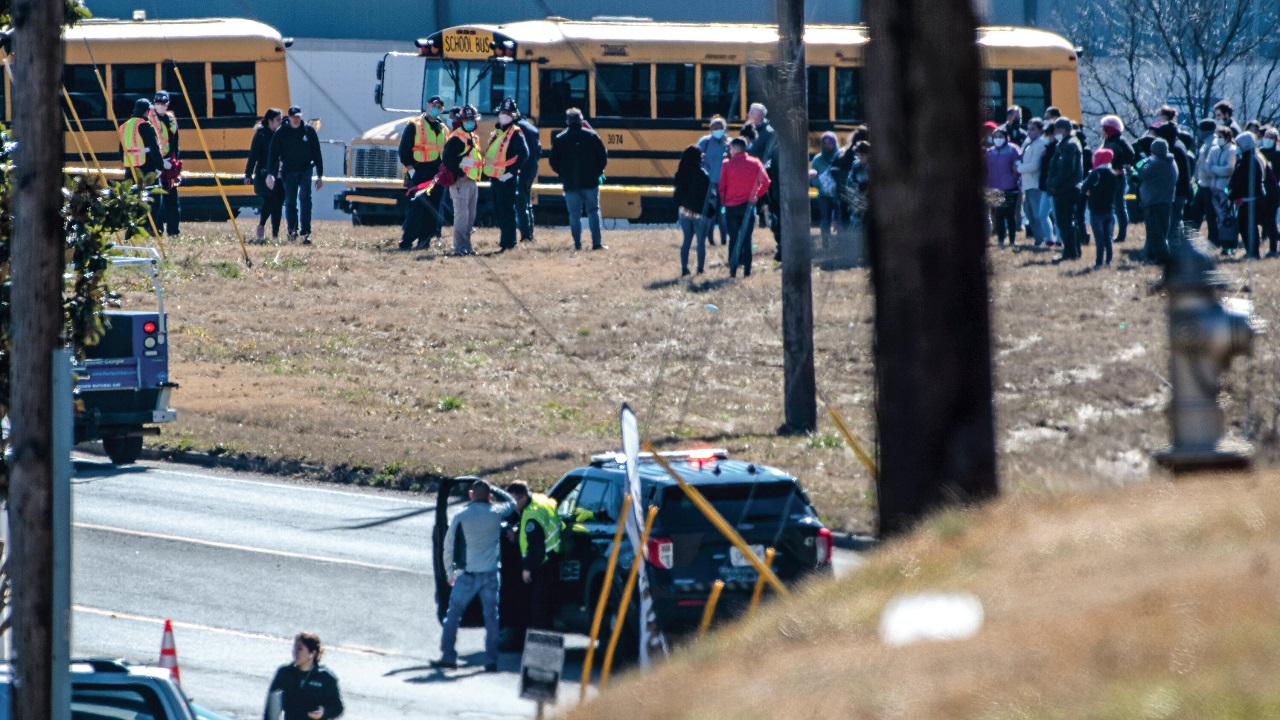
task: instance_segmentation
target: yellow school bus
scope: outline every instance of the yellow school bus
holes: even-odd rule
[[[136,99],[151,99],[158,89],[171,94],[170,110],[178,118],[181,155],[185,172],[218,171],[242,175],[256,122],[268,107],[286,109],[290,103],[285,54],[288,43],[274,28],[251,20],[222,18],[152,21],[140,18],[136,20],[90,19],[66,30],[63,83],[84,128],[88,144],[104,168],[123,168],[117,126],[131,116]],[[185,178],[180,192],[183,220],[226,219],[226,211],[212,179]],[[68,118],[63,156],[67,166],[93,165],[65,101],[61,109]],[[251,187],[223,179],[233,209],[258,205]],[[1,103],[6,121],[13,116],[11,73],[4,74]],[[192,109],[201,126],[216,168],[211,169],[192,122]],[[189,105],[178,80],[179,73],[191,97]]]
[[[602,211],[607,217],[666,222],[675,218],[669,192],[653,186],[670,186],[681,150],[707,132],[712,115],[724,116],[733,135],[753,101],[769,102],[778,40],[776,27],[767,25],[656,23],[646,18],[599,18],[586,22],[552,18],[537,21],[452,27],[416,42],[424,71],[420,100],[439,94],[448,106],[470,103],[489,116],[504,97],[515,97],[523,112],[539,120],[544,153],[562,127],[566,108],[580,107],[609,150],[606,187],[602,189]],[[1052,104],[1074,119],[1081,117],[1076,49],[1064,38],[1038,29],[989,27],[979,30],[978,41],[987,71],[982,97],[989,117],[1003,123],[1008,106],[1021,106],[1025,119],[1040,115]],[[868,36],[866,26],[809,25],[805,34],[811,147],[816,148],[822,132],[835,131],[841,138],[866,118],[863,69]],[[399,177],[402,171],[395,148],[408,117],[376,127],[349,145],[347,174],[368,177]],[[355,184],[336,202],[358,221],[400,214],[397,191]],[[563,201],[557,192],[537,192],[537,208],[563,211]],[[390,52],[380,66],[375,97],[382,104],[387,62],[409,55]],[[547,161],[540,165],[539,183],[556,183]]]

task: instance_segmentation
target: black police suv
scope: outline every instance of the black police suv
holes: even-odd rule
[[[659,507],[650,539],[642,553],[661,629],[676,633],[693,629],[701,618],[713,583],[721,579],[725,584],[715,615],[729,618],[747,607],[758,573],[740,551],[714,527],[652,456],[642,455],[639,466],[643,507]],[[707,449],[663,454],[681,478],[707,498],[761,558],[766,547],[776,549],[772,569],[784,583],[792,584],[813,573],[831,573],[833,541],[796,478],[776,468],[728,458],[725,450]],[[560,549],[560,579],[555,617],[556,630],[588,633],[606,569],[627,486],[625,454],[609,453],[592,457],[591,465],[570,471],[547,493],[558,502],[558,513],[565,524]],[[450,587],[444,579],[442,549],[447,523],[447,500],[450,493],[464,492],[473,478],[441,484],[434,538],[438,615],[443,620]],[[521,586],[518,552],[504,535],[501,615],[509,617]],[[635,554],[624,532],[611,593],[610,619]],[[463,621],[470,626],[482,625],[477,602]],[[638,602],[633,598],[626,622],[638,623]]]

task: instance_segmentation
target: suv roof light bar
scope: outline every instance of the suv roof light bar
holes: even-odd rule
[[[698,448],[686,450],[659,452],[660,457],[670,459],[682,459],[699,461],[724,460],[728,458],[728,451],[723,448]],[[602,467],[607,464],[625,465],[626,461],[625,453],[617,451],[591,455],[591,463],[592,467]],[[647,452],[642,452],[638,455],[641,461],[651,460],[654,454]]]

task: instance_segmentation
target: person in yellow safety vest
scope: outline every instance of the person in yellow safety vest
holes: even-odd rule
[[[483,173],[492,180],[494,211],[500,230],[500,242],[499,253],[514,249],[517,244],[517,198],[520,186],[519,176],[528,156],[528,150],[522,129],[515,122],[520,113],[513,98],[505,98],[499,106],[497,125],[490,137],[486,152]]]
[[[426,112],[410,119],[401,137],[398,150],[400,162],[409,172],[407,183],[408,188],[416,188],[434,179],[440,167],[442,154],[450,130],[440,119],[444,104],[441,96],[434,96],[428,100]],[[440,230],[440,202],[444,189],[436,185],[427,192],[410,196],[399,245],[400,250],[411,250],[416,239],[418,249],[427,249]]]
[[[509,645],[522,645],[527,628],[551,629],[554,600],[560,567],[559,552],[564,525],[558,514],[556,501],[544,495],[532,493],[524,482],[514,482],[507,486],[507,491],[516,502],[516,509],[520,513],[519,526],[516,530],[522,565],[521,577],[529,594],[528,607],[514,613],[509,625],[512,629]]]
[[[442,164],[453,177],[453,184],[449,187],[454,211],[453,240],[453,251],[455,255],[470,255],[474,253],[471,242],[471,234],[474,226],[478,196],[478,182],[482,176],[483,160],[479,138],[475,133],[480,117],[479,111],[472,105],[465,105],[459,112],[461,127],[450,134],[442,151]]]
[[[179,146],[178,123],[173,113],[169,112],[170,96],[166,91],[160,91],[155,94],[147,120],[156,130],[158,143],[162,157],[171,165],[165,169],[171,172],[162,173],[161,184],[166,192],[159,198],[159,213],[156,218],[157,224],[168,236],[179,235],[180,211],[178,188],[180,178],[174,170],[181,168],[178,162]],[[169,177],[171,173],[176,176]]]
[[[132,116],[119,127],[123,161],[125,168],[136,168],[139,174],[136,179],[140,182],[145,175],[161,172],[167,164],[161,151],[155,129],[148,121],[147,116],[151,109],[151,103],[144,99],[137,99]]]

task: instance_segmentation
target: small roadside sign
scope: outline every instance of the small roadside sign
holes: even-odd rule
[[[520,676],[520,698],[555,704],[565,657],[564,636],[559,633],[535,630],[527,631]]]

